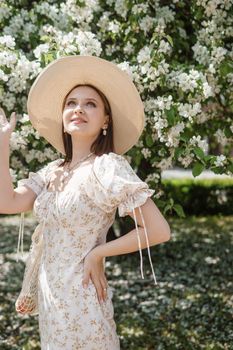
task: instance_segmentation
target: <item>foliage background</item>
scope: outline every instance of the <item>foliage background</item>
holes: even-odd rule
[[[166,194],[161,183],[161,171],[176,166],[192,169],[194,177],[198,175],[205,169],[210,169],[217,173],[233,174],[232,148],[233,132],[232,114],[233,110],[233,56],[232,35],[233,31],[232,0],[170,1],[89,0],[47,1],[6,1],[2,0],[0,4],[0,27],[2,35],[0,41],[0,103],[9,115],[14,109],[19,116],[19,123],[11,141],[11,171],[14,181],[27,176],[29,170],[37,170],[50,161],[59,157],[55,150],[44,141],[30,125],[26,109],[27,94],[33,81],[46,64],[59,57],[72,54],[95,55],[112,61],[130,74],[141,95],[145,107],[146,119],[146,127],[138,143],[125,155],[142,178],[157,190],[154,199],[163,210],[175,210],[179,215],[183,215],[181,206],[167,202]]]

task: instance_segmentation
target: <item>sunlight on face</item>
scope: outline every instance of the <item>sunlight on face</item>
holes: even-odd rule
[[[70,134],[82,133],[84,135],[94,136],[98,135],[100,131],[103,127],[105,125],[106,117],[104,113],[104,104],[101,98],[97,92],[93,88],[86,86],[80,86],[73,89],[66,98],[63,113],[63,119],[64,129]],[[80,117],[81,118],[81,122],[77,119]]]

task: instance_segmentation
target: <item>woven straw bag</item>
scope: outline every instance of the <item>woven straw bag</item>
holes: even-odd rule
[[[21,291],[15,303],[15,308],[17,312],[21,314],[36,315],[38,314],[38,275],[41,259],[43,248],[43,235],[42,224],[39,224],[35,229],[32,235],[31,240],[31,245],[29,250],[29,254],[26,260],[24,274]]]

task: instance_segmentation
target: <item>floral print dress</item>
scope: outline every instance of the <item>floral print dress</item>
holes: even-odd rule
[[[30,172],[28,178],[19,181],[18,186],[29,186],[37,195],[34,205],[33,211],[38,221],[43,224],[43,233],[44,245],[39,272],[38,290],[39,300],[39,326],[41,345],[41,350],[120,350],[120,341],[116,331],[116,325],[114,319],[114,310],[112,302],[113,288],[108,285],[106,301],[100,305],[95,287],[90,278],[87,289],[83,288],[82,283],[84,258],[95,246],[105,243],[107,233],[114,221],[117,207],[120,216],[125,216],[132,210],[135,216],[135,208],[138,207],[144,221],[140,206],[156,191],[148,188],[148,184],[142,181],[136,174],[126,159],[121,155],[112,152],[98,156],[86,166],[78,167],[62,191],[50,191],[47,187],[50,176],[63,159],[58,159],[50,163],[37,172]],[[141,246],[138,231],[137,236],[141,260],[141,273],[143,278]],[[154,279],[157,284],[150,256],[149,244],[147,247]],[[144,223],[144,230],[147,238],[147,231]],[[138,226],[134,215],[136,228]]]

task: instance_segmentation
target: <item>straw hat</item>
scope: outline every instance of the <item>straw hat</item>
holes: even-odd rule
[[[66,95],[72,88],[78,84],[92,84],[101,90],[107,98],[111,106],[113,122],[113,137],[116,154],[124,154],[136,144],[144,128],[145,118],[143,104],[139,94],[130,76],[119,68],[116,64],[101,58],[94,56],[90,56],[72,55],[59,58],[47,65],[39,74],[30,89],[27,102],[28,115],[33,126],[38,132],[43,137],[62,154],[65,154],[62,138],[62,104]]]

